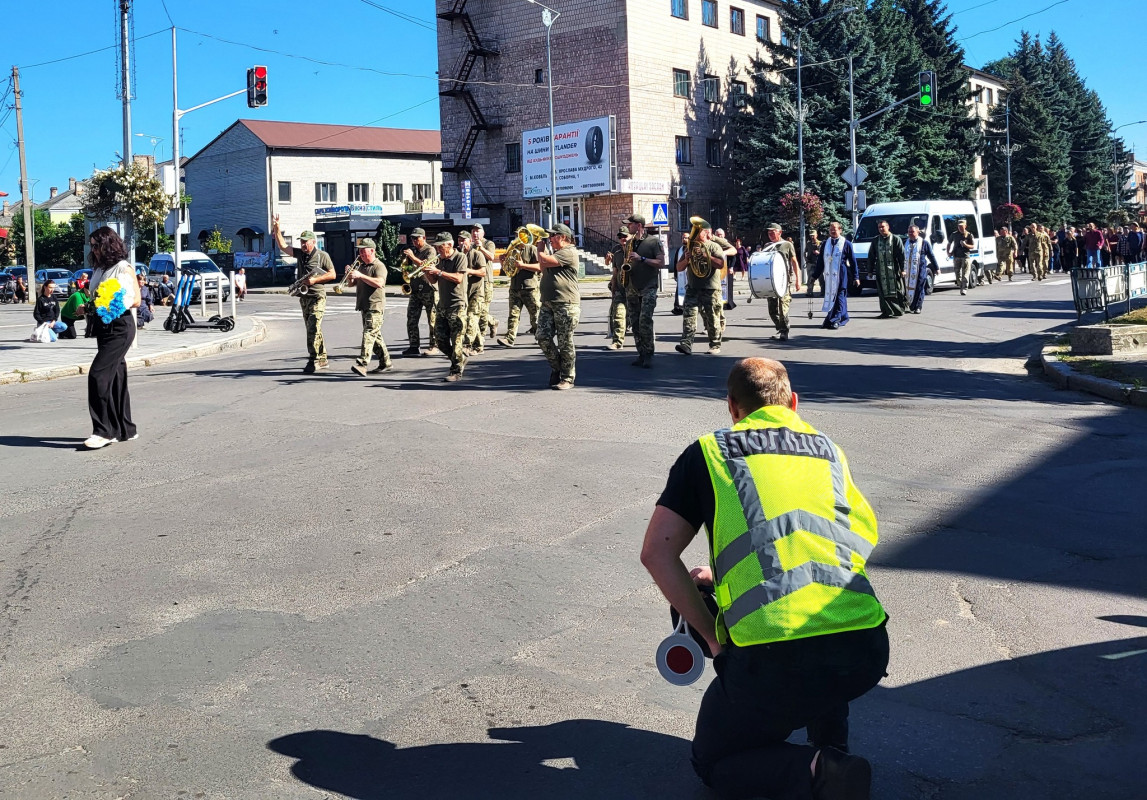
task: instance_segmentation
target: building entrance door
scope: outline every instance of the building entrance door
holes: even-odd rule
[[[582,242],[583,224],[582,203],[581,199],[558,200],[558,221],[567,225],[575,233],[576,243],[580,246]]]

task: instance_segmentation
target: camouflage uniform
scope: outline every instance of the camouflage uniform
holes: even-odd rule
[[[691,353],[697,330],[698,311],[708,334],[710,349],[720,349],[723,330],[722,318],[723,304],[720,270],[713,268],[709,276],[703,279],[699,278],[687,269],[687,285],[683,307],[682,330],[681,342],[675,349],[686,354]],[[722,258],[723,254],[722,247],[713,240],[704,243],[706,257]]]
[[[407,327],[409,343],[407,352],[419,352],[421,344],[419,325],[423,310],[428,317],[430,347],[434,347],[436,332],[436,288],[420,277],[410,281],[411,292],[409,296],[407,312]],[[414,252],[421,262],[435,254],[433,248],[427,245]]]
[[[512,346],[516,339],[522,306],[528,310],[532,332],[536,332],[540,307],[539,274],[531,270],[519,269],[518,273],[511,279],[509,289],[509,309],[506,332],[504,338],[505,343]],[[527,246],[522,249],[520,263],[537,265],[537,247]]]
[[[661,268],[640,261],[631,265],[626,292],[627,315],[634,331],[634,338],[640,362],[647,365],[651,362],[655,349],[655,340],[653,320],[658,294],[658,273]],[[660,238],[646,233],[641,239],[634,238],[631,254],[635,254],[641,258],[654,260],[661,259],[663,255]]]
[[[464,369],[466,358],[463,348],[466,323],[466,311],[467,281],[465,277],[459,285],[440,278],[438,305],[434,331],[438,348],[449,357],[451,365],[450,375],[461,375]],[[466,253],[455,251],[449,259],[439,259],[438,268],[444,272],[457,273],[469,268],[469,260]]]
[[[1041,279],[1046,278],[1048,274],[1051,252],[1051,242],[1050,237],[1045,229],[1041,228],[1039,232],[1039,267]]]
[[[1010,282],[1014,274],[1015,260],[1015,254],[1017,247],[1017,243],[1013,236],[1009,234],[996,237],[996,249],[1001,276],[1006,275]]]
[[[621,270],[624,252],[624,246],[620,244],[611,249],[613,273],[610,283],[611,293],[611,303],[609,311],[609,319],[611,343],[620,346],[624,345],[627,324],[627,303],[626,288],[622,285]]]
[[[326,287],[320,284],[311,286],[307,294],[299,297],[301,309],[305,324],[308,353],[310,360],[321,366],[327,364],[327,354],[321,327],[326,305]],[[303,248],[293,248],[293,253],[297,259],[297,275],[306,276],[320,266],[327,272],[334,270],[333,263],[327,253],[316,248],[309,255]]]
[[[484,351],[484,333],[487,329],[488,306],[486,300],[486,285],[491,282],[488,277],[480,279],[474,276],[468,276],[468,295],[464,344],[477,353]],[[473,246],[465,253],[469,269],[482,269],[485,273],[489,268],[487,253],[483,248]]]
[[[372,356],[377,355],[380,367],[384,368],[391,365],[391,359],[382,335],[385,307],[385,290],[358,281],[356,288],[356,309],[362,313],[363,331],[360,354],[355,364],[364,368],[369,366]],[[371,264],[365,264],[358,269],[360,273],[385,282],[387,271],[382,261],[376,258]]]
[[[483,284],[483,304],[479,324],[483,331],[488,330],[491,336],[495,335],[497,327],[497,322],[490,314],[490,308],[494,297],[493,282],[493,265],[496,259],[496,245],[492,241],[483,239],[480,244],[480,249],[484,250],[487,260],[487,277]]]
[[[1025,242],[1028,270],[1032,277],[1032,280],[1042,280],[1042,276],[1039,271],[1039,262],[1040,242],[1038,233],[1033,231],[1025,236]]]
[[[574,384],[576,372],[576,353],[573,336],[580,319],[580,291],[578,285],[578,255],[576,249],[571,243],[551,254],[560,264],[555,267],[545,267],[541,275],[540,288],[542,303],[538,321],[537,341],[551,368],[551,386],[560,383]]]

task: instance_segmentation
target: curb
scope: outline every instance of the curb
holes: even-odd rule
[[[263,341],[266,337],[266,325],[262,322],[255,319],[255,325],[251,331],[212,342],[193,348],[182,348],[159,352],[148,356],[127,359],[126,363],[129,371],[192,359],[253,346]],[[25,371],[18,370],[0,374],[0,385],[7,385],[49,380],[86,374],[89,369],[89,364],[79,364],[45,368]]]
[[[1147,408],[1147,389],[1137,389],[1133,386],[1116,381],[1078,373],[1068,364],[1060,361],[1054,346],[1043,347],[1040,357],[1044,374],[1059,388],[1085,392],[1116,402],[1139,407]]]

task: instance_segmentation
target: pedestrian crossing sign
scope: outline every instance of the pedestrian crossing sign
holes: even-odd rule
[[[665,203],[654,203],[653,207],[651,224],[655,226],[669,225],[668,214],[668,202]]]

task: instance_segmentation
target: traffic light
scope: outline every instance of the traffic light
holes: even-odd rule
[[[247,70],[247,103],[250,108],[257,108],[267,105],[268,97],[267,81],[268,71],[266,66],[257,65]]]
[[[920,86],[919,101],[920,105],[926,107],[934,105],[935,99],[935,73],[929,70],[919,72],[919,82]]]

